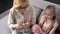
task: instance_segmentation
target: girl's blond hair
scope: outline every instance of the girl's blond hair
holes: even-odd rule
[[[56,7],[53,5],[48,5],[45,10],[45,11],[45,15],[47,11],[46,10],[50,10],[52,11],[48,11],[52,16],[53,14],[54,19],[53,17],[53,21],[56,17],[56,9],[55,11]]]
[[[47,12],[49,12],[54,15],[56,14],[55,9],[56,9],[54,5],[48,5],[45,10],[50,10],[52,10]],[[45,11],[45,12],[46,12],[46,11]]]
[[[48,5],[45,10],[47,9],[55,11],[55,6],[53,5]]]

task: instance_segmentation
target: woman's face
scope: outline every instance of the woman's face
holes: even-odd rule
[[[18,8],[18,9],[21,13],[25,13],[24,12],[27,8],[28,7],[28,3],[25,2],[21,4]]]

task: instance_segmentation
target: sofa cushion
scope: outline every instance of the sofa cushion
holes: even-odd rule
[[[58,25],[57,31],[59,31],[60,33],[60,9],[58,7],[56,13],[56,18],[58,22],[59,26]]]

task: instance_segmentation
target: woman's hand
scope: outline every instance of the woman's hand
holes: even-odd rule
[[[29,28],[32,24],[30,22],[26,22],[26,26]]]
[[[12,27],[16,27],[15,28],[20,30],[23,29],[22,25],[16,24]]]
[[[23,28],[28,28],[32,25],[31,24],[30,22],[27,22],[22,24],[23,26]]]

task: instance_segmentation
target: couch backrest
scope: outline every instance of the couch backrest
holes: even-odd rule
[[[60,8],[56,7],[56,18],[58,22],[59,26],[58,25],[57,31],[59,31],[60,33]]]
[[[43,9],[33,6],[31,7],[33,7],[36,14],[36,22],[38,25],[38,21],[40,14],[41,16],[41,12],[43,11]]]

